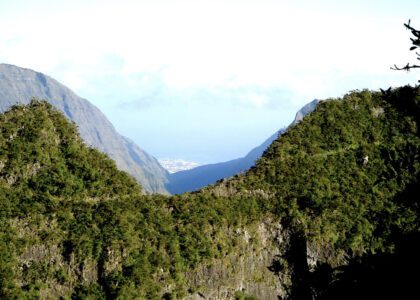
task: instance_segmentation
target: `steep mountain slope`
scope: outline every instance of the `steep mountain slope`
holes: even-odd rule
[[[187,296],[190,279],[196,267],[206,259],[221,257],[233,247],[234,238],[228,226],[239,226],[242,222],[232,217],[239,214],[244,216],[249,215],[249,208],[231,199],[231,208],[225,207],[225,199],[194,197],[188,199],[170,198],[160,195],[148,196],[142,195],[140,187],[127,173],[117,170],[114,162],[98,151],[87,147],[77,133],[77,128],[47,102],[32,101],[29,106],[13,106],[11,110],[0,116],[0,299],[155,299]],[[213,213],[216,207],[220,208],[219,214]],[[210,236],[216,243],[210,243]]]
[[[196,192],[173,197],[140,195],[140,189],[126,173],[117,170],[113,162],[97,151],[87,148],[77,136],[75,127],[46,103],[33,102],[29,107],[15,107],[0,118],[0,299],[182,299],[345,299],[349,296],[382,295],[403,298],[417,290],[417,285],[407,270],[419,271],[418,251],[420,243],[420,201],[418,196],[420,172],[420,88],[403,87],[384,93],[364,91],[351,93],[340,100],[322,101],[313,112],[274,141],[254,167],[248,171]],[[384,273],[384,266],[388,266],[399,273]]]
[[[106,223],[112,226],[112,217],[108,211],[101,212],[101,206],[116,199],[123,202],[141,195],[141,188],[132,177],[116,168],[115,162],[97,150],[86,147],[77,132],[77,128],[48,103],[32,101],[29,106],[15,106],[8,112],[0,116],[0,281],[0,299],[40,299],[56,299],[81,285],[78,280],[90,282],[92,277],[98,280],[98,275],[91,264],[106,249],[111,233],[106,237],[99,236],[106,231],[99,224]],[[97,223],[93,227],[89,226],[93,217]]]
[[[43,74],[27,69],[20,68],[12,65],[0,64],[0,112],[4,112],[13,105],[20,103],[25,104],[29,103],[32,97],[40,99],[44,99],[60,110],[71,120],[77,124],[82,137],[88,145],[91,145],[102,152],[109,154],[111,158],[115,160],[119,168],[126,171],[136,178],[147,192],[166,193],[164,185],[167,179],[167,172],[163,169],[155,158],[141,149],[132,141],[118,134],[113,126],[99,110],[86,100],[81,98],[76,95],[69,89],[53,79]]]
[[[395,298],[404,298],[416,289],[408,271],[420,265],[418,257],[408,250],[407,245],[419,250],[420,240],[420,201],[418,196],[420,173],[420,87],[403,87],[391,91],[373,93],[368,91],[354,92],[339,100],[322,101],[314,112],[297,125],[291,128],[271,145],[254,167],[249,172],[205,189],[212,194],[225,197],[254,195],[259,207],[280,217],[283,228],[288,228],[289,250],[279,255],[272,265],[273,269],[281,277],[285,273],[290,275],[291,284],[288,297],[295,299],[325,298],[330,299],[348,299],[349,295]],[[385,273],[390,277],[365,277],[364,271],[379,276],[386,265],[400,273]],[[398,262],[406,262],[401,267]]]
[[[270,137],[263,143],[259,146],[253,149],[244,157],[225,162],[200,166],[189,170],[177,172],[169,175],[169,182],[165,185],[168,191],[173,194],[181,194],[185,192],[195,191],[207,185],[212,184],[221,179],[226,178],[247,170],[254,165],[256,160],[259,159],[264,152],[273,141],[278,138],[279,135],[283,134],[285,130],[281,129]],[[290,126],[291,126],[302,120],[304,116],[314,110],[319,100],[313,100],[297,112],[295,119]]]

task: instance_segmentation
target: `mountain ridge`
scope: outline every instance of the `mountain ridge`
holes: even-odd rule
[[[277,139],[279,135],[283,134],[288,129],[280,129],[261,144],[248,152],[244,157],[231,160],[224,162],[199,166],[188,170],[177,172],[169,175],[169,180],[166,186],[167,190],[172,194],[180,194],[197,190],[207,185],[212,184],[221,179],[230,177],[247,170],[252,167],[272,142]],[[289,126],[289,127],[294,125],[301,121],[306,115],[313,111],[319,102],[319,100],[315,99],[304,106],[296,113],[294,121]]]
[[[33,70],[8,64],[0,64],[0,112],[4,112],[14,104],[28,104],[33,97],[46,100],[61,111],[71,120],[77,124],[81,135],[87,144],[101,151],[110,155],[121,169],[127,171],[141,183],[145,191],[161,193],[167,193],[164,184],[167,180],[168,173],[160,165],[156,158],[150,155],[140,148],[131,140],[118,134],[114,127],[99,109],[88,101],[78,96],[68,88],[49,76]]]
[[[419,271],[418,246],[420,242],[419,188],[420,162],[420,88],[403,87],[387,92],[354,91],[339,99],[323,100],[313,112],[274,141],[250,170],[193,193],[174,196],[143,195],[134,179],[116,168],[115,163],[104,154],[85,145],[79,136],[76,127],[56,109],[46,102],[33,101],[27,106],[15,106],[0,116],[0,275],[0,299],[204,299],[226,300],[240,299],[293,300],[362,298],[366,295],[383,299],[382,295],[403,298],[418,290],[410,270]]]

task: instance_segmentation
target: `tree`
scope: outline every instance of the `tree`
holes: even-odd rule
[[[416,49],[420,48],[420,31],[413,28],[410,23],[412,21],[410,20],[405,24],[404,25],[407,29],[411,31],[411,32],[414,36],[414,38],[409,38],[412,42],[412,46],[410,47],[410,51],[416,50]],[[412,69],[416,68],[420,68],[420,65],[412,64],[408,63],[403,67],[399,67],[395,65],[390,69],[397,70],[404,70],[409,71]],[[416,51],[417,59],[418,60],[420,60],[420,53]]]

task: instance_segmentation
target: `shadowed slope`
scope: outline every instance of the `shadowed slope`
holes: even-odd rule
[[[200,166],[189,170],[177,172],[169,175],[169,181],[166,185],[166,187],[171,194],[180,194],[186,192],[194,191],[210,184],[213,184],[220,179],[227,178],[242,172],[246,171],[253,166],[272,142],[278,138],[278,136],[284,133],[286,129],[281,129],[270,137],[263,143],[259,146],[253,149],[244,157],[225,162]],[[302,120],[304,116],[314,110],[319,100],[313,100],[297,112],[295,119],[291,125],[291,126]]]

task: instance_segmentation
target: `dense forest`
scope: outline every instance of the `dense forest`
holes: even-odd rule
[[[382,92],[354,91],[340,99],[328,99],[321,102],[315,111],[276,140],[252,169],[197,192],[177,196],[143,195],[140,186],[127,174],[117,169],[114,162],[105,155],[86,146],[78,135],[76,127],[46,102],[34,100],[27,106],[14,106],[0,117],[0,299],[151,299],[214,298],[210,277],[234,277],[238,262],[245,262],[252,266],[240,283],[219,283],[226,290],[222,297],[236,299],[263,299],[263,290],[243,287],[262,286],[278,297],[293,299],[333,299],[361,293],[387,282],[381,267],[386,266],[402,279],[408,267],[407,261],[410,245],[415,249],[420,227],[418,190],[420,143],[419,131],[420,111],[420,88],[408,86]],[[269,264],[257,268],[253,262],[267,254]],[[411,281],[396,280],[392,292]],[[276,282],[269,282],[266,272],[271,273]]]

